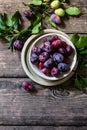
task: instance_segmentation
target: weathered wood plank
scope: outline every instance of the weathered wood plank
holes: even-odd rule
[[[20,54],[17,54],[17,52],[12,53],[10,49],[9,51],[6,44],[6,47],[5,45],[1,46],[3,45],[0,45],[0,77],[23,77],[24,76],[25,77],[26,76],[22,68]]]
[[[4,41],[0,41],[0,77],[27,77],[27,76],[24,71],[22,67],[21,60],[21,52],[17,52],[17,50],[15,53],[15,50],[12,54],[11,50],[8,49],[8,44],[6,43],[5,45]],[[81,71],[81,73],[84,73],[82,74],[87,75],[87,68],[84,69],[84,67]]]
[[[71,1],[70,5],[74,5],[79,7],[81,9],[82,13],[83,14],[79,17],[78,18],[74,17],[69,17],[69,19],[67,19],[67,18],[63,20],[63,24],[58,27],[59,30],[66,32],[72,32],[70,33],[75,32],[87,33],[87,0],[76,0],[78,1],[72,0],[74,1]],[[4,1],[0,0],[0,11],[1,13],[6,12],[11,15],[15,12],[16,9],[20,9],[19,10],[22,15],[23,16],[23,11],[26,7],[22,4],[23,1],[25,2],[29,2],[29,0],[25,0],[25,1],[23,0],[18,0],[20,1],[16,0],[12,1],[10,0],[6,0]],[[27,20],[23,17],[23,19],[25,27],[26,26],[28,26],[28,20]],[[51,28],[51,26],[49,25],[46,24],[48,23],[44,23],[45,27],[47,28]]]
[[[52,126],[0,126],[0,130],[87,130],[87,127],[81,126],[77,127],[73,126],[67,126],[63,127],[59,126],[58,127]]]
[[[45,87],[44,88],[40,86],[35,84],[36,91],[29,93],[22,89],[20,85],[23,80],[18,78],[8,79],[2,79],[4,78],[0,79],[0,125],[50,125],[48,126],[53,125],[75,125],[79,126],[80,125],[87,125],[87,103],[86,105],[87,99],[87,94],[83,93],[84,92],[75,91],[74,88],[69,88],[71,87],[69,83],[67,84],[68,88],[64,87],[66,88],[64,90],[59,88],[59,86],[54,88],[50,87],[49,88]],[[61,84],[60,87],[62,88]]]

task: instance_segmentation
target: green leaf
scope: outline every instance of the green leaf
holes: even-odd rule
[[[12,24],[14,25],[12,25],[14,29],[18,29],[19,28],[20,16],[19,11],[16,11],[14,15],[12,17]]]
[[[12,25],[12,21],[10,17],[5,13],[4,14],[4,18],[6,26],[7,26],[11,27]]]
[[[71,36],[71,40],[74,45],[76,45],[76,44],[79,39],[79,38],[78,34],[74,34]]]
[[[85,64],[84,67],[87,67],[87,64]]]
[[[39,13],[38,12],[36,17],[33,17],[35,18],[31,20],[31,26],[28,28],[31,29],[31,33],[34,34],[38,33],[39,32],[41,27],[42,15]]]
[[[48,21],[50,24],[52,26],[56,28],[57,27],[56,23],[54,23],[49,17]]]
[[[21,38],[27,35],[30,36],[31,35],[30,32],[32,31],[27,28],[25,28],[19,32],[17,39],[23,39]]]
[[[81,76],[81,78],[86,86],[87,86],[87,77],[85,77]]]
[[[3,16],[4,15],[0,14],[0,22],[3,23]]]
[[[1,14],[0,19],[0,23],[5,26],[6,26],[6,20],[5,13],[3,14]]]
[[[8,41],[7,35],[3,33],[0,33],[0,38],[2,38]]]
[[[42,18],[42,14],[38,13],[37,14],[36,16],[34,20],[33,18],[31,21],[31,26],[34,26],[32,27],[36,26],[40,21],[41,23]]]
[[[83,87],[83,82],[80,78],[80,81],[76,76],[75,83],[75,87],[78,89],[82,91],[82,90],[84,86]]]
[[[69,7],[65,9],[65,12],[69,15],[79,15],[81,13],[80,9],[74,6],[73,7]]]
[[[32,34],[35,34],[39,32],[41,27],[41,23],[40,21],[37,25],[36,23],[36,27],[35,25],[32,30]]]
[[[87,77],[82,76],[78,76],[77,78],[76,76],[75,83],[75,87],[78,89],[82,91],[83,88],[87,86]]]
[[[41,5],[42,4],[42,0],[31,0],[33,1],[29,2],[29,4],[37,5]]]
[[[11,39],[10,37],[9,46],[8,44],[8,49],[11,49],[13,52],[13,42],[15,39],[13,36]]]
[[[81,53],[79,54],[84,54],[82,55],[87,54],[87,49],[79,52]]]
[[[3,31],[5,31],[7,28],[4,24],[0,22],[0,32]]]
[[[81,36],[77,42],[76,45],[78,49],[85,48],[87,47],[87,36]]]

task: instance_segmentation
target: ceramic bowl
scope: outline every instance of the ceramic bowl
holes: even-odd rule
[[[42,84],[40,85],[50,86],[54,86],[62,83],[66,81],[73,75],[75,70],[76,70],[77,66],[77,53],[75,47],[71,41],[70,40],[69,36],[63,32],[53,29],[46,29],[45,31],[44,29],[42,33],[41,31],[41,33],[37,35],[33,35],[27,39],[27,40],[24,45],[21,56],[21,60],[23,68],[25,72],[28,76],[30,78],[37,83]],[[52,35],[54,34],[58,35],[58,37],[62,40],[66,41],[67,44],[71,46],[72,46],[73,50],[73,52],[70,56],[71,62],[70,66],[70,70],[68,72],[60,74],[58,77],[46,76],[48,75],[43,74],[41,70],[35,65],[31,63],[30,58],[32,54],[32,48],[34,45],[38,46],[42,46],[42,44],[41,40],[45,37]]]
[[[76,63],[77,58],[75,57],[77,57],[76,50],[74,46],[70,40],[61,34],[53,33],[48,34],[50,33],[46,34],[44,34],[38,38],[34,41],[31,47],[31,49],[29,53],[29,63],[33,71],[39,76],[47,80],[54,81],[55,80],[59,80],[64,78],[68,76],[73,70]],[[37,46],[42,47],[43,46],[43,42],[42,42],[44,38],[48,37],[46,36],[56,35],[54,34],[58,35],[59,38],[64,41],[73,48],[73,53],[69,56],[71,57],[69,57],[71,62],[70,65],[70,70],[69,71],[65,73],[65,72],[61,74],[60,73],[58,77],[50,76],[48,76],[43,73],[42,72],[38,67],[37,65],[31,63],[31,60],[30,60],[33,53],[32,54],[32,50],[33,46]]]

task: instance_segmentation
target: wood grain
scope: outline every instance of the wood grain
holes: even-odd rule
[[[0,43],[0,77],[26,77],[26,75],[23,70],[22,67],[21,63],[21,59],[20,56],[21,58],[21,53],[20,52],[18,53],[14,51],[12,54],[11,50],[8,49],[8,45],[1,45]]]
[[[81,127],[68,126],[64,127],[58,126],[59,127],[53,126],[0,126],[0,130],[87,130],[87,127],[79,126]]]
[[[25,80],[31,81],[26,75],[22,67],[20,57],[21,53],[13,53],[9,50],[7,49],[7,45],[6,41],[2,41],[0,38],[0,130],[32,130],[87,130],[87,94],[82,92],[75,89],[72,81],[69,80],[69,81],[61,85],[54,87],[44,87],[39,85],[32,82],[35,87],[35,91],[31,93],[27,92],[21,87],[21,83]],[[79,17],[69,17],[69,19],[64,19],[64,21],[63,25],[59,26],[58,29],[65,32],[69,34],[76,32],[83,35],[87,34],[87,0],[74,0],[72,1],[71,1],[70,5],[74,5],[79,7],[82,10],[83,14]],[[25,8],[23,4],[22,5],[23,0],[6,0],[4,1],[0,0],[0,12],[2,13],[6,12],[7,13],[11,16],[15,11],[18,8],[23,18],[23,27],[27,27],[28,25],[28,20],[24,17],[22,13]],[[46,23],[48,22],[44,22],[44,26],[47,28],[52,28],[51,26]],[[87,74],[87,68],[83,70],[82,69],[82,73]],[[25,0],[25,2],[29,2],[31,0]]]
[[[70,87],[68,83],[67,86],[68,84],[68,89],[65,88],[63,91],[62,86],[60,90],[58,87],[54,88],[50,87],[49,88],[45,87],[44,88],[40,86],[35,84],[35,86],[36,90],[34,92],[30,93],[27,92],[20,86],[23,80],[29,80],[27,79],[19,79],[12,78],[14,79],[0,79],[0,125],[44,125],[50,126],[51,125],[59,126],[60,125],[78,125],[76,126],[83,125],[87,125],[87,103],[86,105],[87,100],[87,96],[85,93],[77,91],[72,88],[72,91],[69,87]]]

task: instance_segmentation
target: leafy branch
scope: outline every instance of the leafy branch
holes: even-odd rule
[[[84,36],[78,36],[78,34],[73,34],[71,38],[71,40],[75,46],[77,50],[78,65],[78,68],[76,72],[75,73],[75,77],[74,82],[75,80],[74,84],[75,82],[75,87],[79,89],[79,90],[83,90],[84,87],[87,87],[87,77],[80,73],[78,72],[80,71],[84,68],[87,67],[87,59],[86,61],[87,55],[87,36],[86,35]]]
[[[51,0],[32,0],[31,2],[25,3],[23,1],[24,6],[30,7],[29,8],[29,10],[26,10],[23,12],[25,17],[28,18],[28,19],[30,23],[28,27],[23,29],[20,29],[20,25],[22,24],[21,17],[21,16],[18,10],[14,13],[12,17],[11,17],[5,13],[4,14],[0,14],[0,37],[8,41],[9,44],[8,47],[9,48],[13,50],[14,48],[14,42],[15,40],[19,40],[19,42],[18,42],[20,45],[20,41],[24,41],[22,40],[27,36],[31,36],[32,34],[36,34],[40,32],[43,28],[43,20],[46,19],[47,19],[48,23],[55,28],[56,28],[58,24],[60,24],[61,21],[58,15],[56,18],[57,19],[51,19],[51,14],[53,14],[55,10],[56,9],[51,8],[51,3],[55,1]],[[75,15],[75,16],[80,14],[81,13],[79,9],[75,7],[68,7],[65,9],[65,13],[69,15]],[[67,0],[59,0],[60,6],[61,7],[63,3],[67,2]],[[18,44],[16,44],[15,47],[15,49],[21,50],[18,48]],[[73,12],[73,14],[70,13]]]
[[[0,14],[0,37],[8,41],[9,44],[8,47],[9,48],[13,49],[13,42],[17,39],[21,39],[22,41],[22,36],[28,32],[30,30],[27,29],[20,31],[21,20],[19,11],[17,10],[12,17],[8,16],[6,13],[2,14]]]

